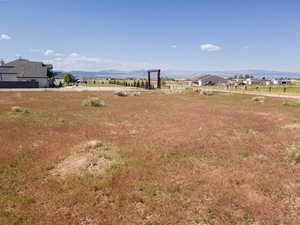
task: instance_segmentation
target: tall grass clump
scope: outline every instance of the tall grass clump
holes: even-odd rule
[[[19,106],[13,106],[11,109],[12,112],[23,113],[29,113],[29,110],[25,108],[23,108]]]
[[[296,163],[300,163],[300,145],[295,146],[293,149],[290,150],[288,154],[288,158],[292,161]]]
[[[140,96],[141,94],[141,92],[136,92],[132,93],[132,96]]]
[[[104,101],[99,99],[100,98],[94,97],[92,98],[90,98],[84,101],[83,101],[82,105],[86,107],[101,107],[105,106],[105,105]]]
[[[205,90],[201,90],[200,95],[211,96],[215,93],[211,90],[205,89],[207,90],[203,89]]]
[[[300,106],[300,101],[286,101],[282,104],[285,106],[292,106],[293,107]]]
[[[254,97],[253,96],[252,101],[257,102],[263,103],[265,101],[265,97],[261,96],[255,96],[257,97]]]
[[[114,95],[124,97],[128,96],[127,92],[123,91],[118,91],[114,93]]]

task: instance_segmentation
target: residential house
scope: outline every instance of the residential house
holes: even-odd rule
[[[227,80],[222,77],[221,77],[214,75],[204,75],[202,76],[196,77],[192,79],[194,85],[202,86],[213,85],[223,85],[227,84]]]
[[[63,84],[64,82],[64,74],[66,73],[60,72],[55,72],[53,73],[54,79],[55,86],[56,85]]]
[[[52,70],[53,66],[49,64],[45,64],[41,62],[33,62],[28,60],[22,59],[18,59],[8,63],[3,63],[0,67],[0,87],[5,88],[13,88],[32,87],[47,88],[53,86],[54,79]]]
[[[262,82],[258,79],[254,78],[248,78],[246,79],[242,82],[246,85],[260,84]]]
[[[292,83],[292,81],[291,80],[283,79],[273,79],[272,82],[274,85],[287,85]]]

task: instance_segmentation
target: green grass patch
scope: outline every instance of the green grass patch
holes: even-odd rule
[[[289,151],[288,156],[290,160],[296,163],[300,163],[300,145],[295,146],[294,148]]]
[[[83,101],[82,106],[89,107],[101,107],[105,106],[105,102],[96,97],[94,97]]]
[[[284,106],[295,107],[300,106],[300,101],[285,101],[283,104]]]
[[[13,106],[11,109],[12,112],[17,113],[29,113],[29,110],[25,108],[23,108],[19,106]]]

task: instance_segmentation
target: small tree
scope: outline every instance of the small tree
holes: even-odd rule
[[[73,77],[72,74],[68,73],[64,74],[64,82],[68,84],[73,81]]]

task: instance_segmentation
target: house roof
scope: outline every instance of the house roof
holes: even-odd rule
[[[204,75],[198,76],[192,79],[193,81],[197,81],[202,80],[200,81],[211,80],[218,80],[227,81],[222,77],[214,75],[211,75],[207,74],[209,75]]]
[[[22,59],[18,59],[11,62],[7,63],[2,66],[0,66],[0,71],[1,73],[10,74],[16,74],[19,76],[17,77],[35,78],[40,77],[38,78],[48,77],[48,70],[50,70],[53,68],[52,65],[45,64],[41,62],[33,62],[28,60]]]
[[[61,72],[54,72],[54,74],[53,74],[55,79],[64,79],[64,77],[65,73]]]

